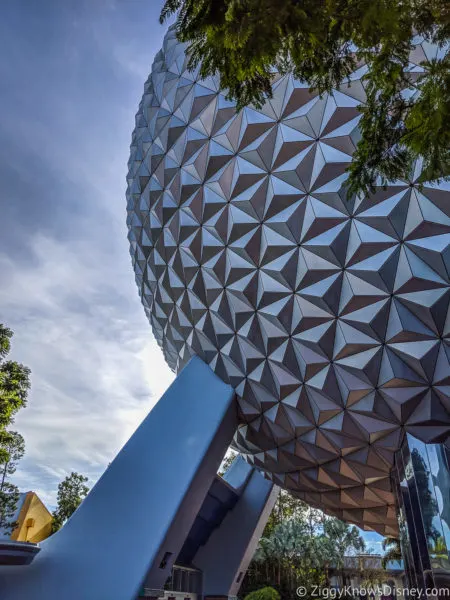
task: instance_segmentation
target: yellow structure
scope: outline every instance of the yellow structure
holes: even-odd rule
[[[51,534],[52,524],[52,515],[40,499],[35,492],[30,491],[20,496],[21,504],[18,514],[16,518],[18,525],[11,534],[11,540],[25,542],[32,542],[37,543],[47,538]]]

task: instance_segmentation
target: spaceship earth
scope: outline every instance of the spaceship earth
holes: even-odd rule
[[[234,103],[226,99],[216,77],[201,80],[197,71],[188,72],[185,46],[177,41],[174,30],[170,28],[146,82],[132,138],[127,191],[127,219],[131,255],[142,303],[169,366],[177,373],[194,354],[200,356],[237,393],[240,423],[233,443],[246,459],[276,483],[304,501],[342,519],[386,535],[397,531],[395,503],[390,478],[394,457],[406,431],[427,442],[442,442],[450,435],[450,314],[450,186],[444,183],[419,186],[420,161],[407,179],[377,188],[375,195],[347,200],[342,185],[358,138],[359,106],[364,100],[363,66],[333,94],[320,97],[290,75],[274,76],[273,97],[260,109],[248,107],[237,114]],[[411,77],[422,71],[421,62],[435,57],[438,49],[419,40],[410,56]]]

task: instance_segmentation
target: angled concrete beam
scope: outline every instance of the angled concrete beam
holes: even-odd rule
[[[193,560],[193,564],[203,572],[203,593],[204,597],[222,598],[237,595],[244,576],[277,498],[280,489],[264,478],[260,472],[253,468],[239,455],[232,464],[224,477],[225,481],[240,492],[239,500],[232,510],[226,515],[222,523],[211,535],[206,544],[199,549]]]
[[[79,508],[59,532],[42,544],[42,549],[31,565],[23,567],[0,567],[0,594],[1,600],[111,600],[135,600],[144,578],[155,588],[162,587],[199,510],[234,433],[237,423],[234,389],[223,383],[200,358],[193,358],[154,407],[102,476]]]

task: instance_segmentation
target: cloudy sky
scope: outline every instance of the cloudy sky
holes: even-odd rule
[[[125,222],[125,176],[134,117],[153,58],[160,46],[165,29],[158,22],[161,0],[3,0],[0,24],[0,200],[0,319],[15,331],[12,356],[32,368],[32,387],[28,407],[17,417],[15,426],[25,437],[27,452],[15,476],[21,491],[35,490],[47,505],[54,506],[58,481],[73,470],[86,474],[92,485],[173,378],[151,333],[138,297],[129,256]],[[379,543],[379,536],[372,534],[367,538]]]
[[[16,428],[25,436],[27,452],[15,479],[22,490],[35,489],[45,502],[53,505],[58,481],[73,469],[85,473],[93,483],[173,378],[154,341],[138,297],[129,256],[125,222],[125,176],[134,117],[155,52],[159,49],[165,29],[157,23],[159,3],[154,0],[39,0],[8,0],[2,3],[0,26],[0,179],[1,183],[0,244],[0,319],[14,330],[13,357],[32,368],[32,388],[28,406],[16,420]]]

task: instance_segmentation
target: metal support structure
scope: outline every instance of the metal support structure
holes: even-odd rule
[[[236,596],[278,495],[280,489],[265,478],[239,456],[225,475],[225,480],[235,488],[240,490],[240,496],[236,505],[226,516],[219,527],[213,532],[205,545],[200,548],[193,560],[195,566],[203,572],[203,594],[205,598],[212,598]]]
[[[24,567],[0,567],[1,600],[61,600],[135,600],[145,577],[148,587],[161,589],[201,506],[234,433],[237,423],[235,396],[232,387],[222,382],[200,358],[193,358],[158,402],[105,472],[83,503],[61,530],[42,544],[42,549],[31,565]]]

